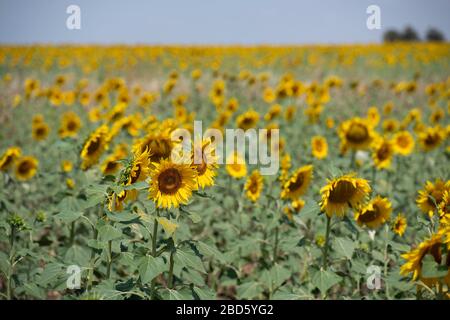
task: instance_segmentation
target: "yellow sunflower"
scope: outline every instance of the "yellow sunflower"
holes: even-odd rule
[[[325,137],[321,136],[314,136],[311,141],[312,149],[312,154],[315,158],[319,159],[323,159],[327,157],[328,151],[328,145]]]
[[[432,286],[440,281],[436,278],[425,278],[422,274],[422,263],[425,256],[431,255],[435,262],[441,265],[443,258],[443,250],[445,247],[449,250],[449,239],[445,239],[443,232],[439,232],[433,235],[421,243],[414,249],[409,252],[402,255],[402,258],[406,260],[406,263],[401,266],[400,270],[400,274],[404,275],[413,274],[413,280],[419,279],[429,286]],[[447,285],[450,285],[450,260],[447,255],[445,263],[449,271],[445,277],[445,281]]]
[[[401,131],[394,135],[393,139],[394,149],[395,152],[403,156],[407,156],[413,152],[415,144],[414,139],[411,134],[407,131]]]
[[[256,202],[260,197],[263,187],[263,178],[259,172],[258,170],[254,170],[248,178],[244,187],[245,192],[246,190],[246,195],[252,202]]]
[[[425,213],[429,214],[429,216],[432,216],[436,210],[439,203],[443,201],[444,192],[450,190],[450,181],[445,182],[438,178],[434,183],[427,181],[423,190],[420,190],[416,202],[419,208]]]
[[[259,119],[259,113],[251,109],[238,116],[236,121],[238,129],[239,128],[245,130],[255,127]]]
[[[136,150],[134,154],[133,161],[130,167],[127,180],[125,184],[130,185],[139,181],[144,181],[148,177],[150,170],[151,166],[150,165],[150,161],[151,153],[147,149],[143,152],[139,151],[141,150]]]
[[[163,159],[168,159],[171,155],[171,153],[176,143],[172,141],[170,134],[170,129],[163,129],[157,130],[148,134],[144,137],[136,141],[133,148],[134,150],[138,150],[143,153],[146,150],[151,150],[150,159],[151,162],[158,162]]]
[[[25,181],[30,179],[36,174],[38,166],[38,160],[35,158],[31,156],[23,156],[16,160],[15,167],[15,174],[18,180]]]
[[[328,181],[327,185],[323,187],[320,191],[322,199],[321,204],[321,210],[325,212],[330,217],[334,214],[342,218],[349,207],[356,208],[364,202],[366,201],[368,195],[371,191],[371,188],[367,180],[355,177],[355,174],[351,173]]]
[[[205,139],[205,140],[194,143],[192,157],[192,166],[196,169],[197,173],[197,181],[198,187],[203,189],[208,186],[214,186],[214,177],[216,176],[217,162],[217,158],[215,155],[215,148],[210,139]]]
[[[313,165],[307,165],[302,167],[301,167],[295,171],[287,181],[283,184],[281,194],[281,198],[284,199],[290,198],[288,199],[294,200],[305,194],[310,183],[312,178],[313,170]]]
[[[394,152],[394,146],[391,140],[387,139],[383,137],[380,137],[375,139],[372,145],[373,150],[372,153],[372,157],[374,164],[377,169],[385,169],[390,167],[393,158]]]
[[[73,137],[77,135],[78,132],[81,127],[81,121],[78,115],[74,112],[69,111],[63,114],[61,121],[61,124],[59,130],[59,134],[61,138],[69,137]]]
[[[355,150],[359,150],[366,149],[370,146],[375,136],[375,132],[373,131],[373,127],[369,124],[367,120],[356,117],[346,121],[341,124],[338,131],[341,141],[342,145],[344,145],[348,148]]]
[[[71,161],[67,160],[62,160],[60,166],[62,171],[67,173],[68,172],[72,171],[73,167],[73,165]]]
[[[301,199],[296,199],[291,202],[290,206],[285,207],[283,210],[284,213],[288,218],[291,222],[293,220],[293,216],[294,214],[298,214],[301,211],[305,204],[305,201]]]
[[[359,209],[355,214],[355,221],[361,226],[365,226],[371,229],[377,229],[387,221],[390,217],[392,210],[392,206],[390,202],[387,198],[383,198],[379,196],[377,196],[364,206]]]
[[[228,174],[234,178],[239,179],[245,177],[247,174],[247,168],[245,162],[245,161],[238,153],[234,153],[227,158],[226,165],[226,170]]]
[[[189,200],[192,194],[193,190],[196,190],[197,180],[197,175],[196,170],[189,165],[185,164],[179,164],[173,163],[168,160],[161,160],[161,162],[156,164],[150,173],[151,181],[149,192],[149,198],[153,200],[156,203],[157,207],[166,208],[177,207],[181,204],[186,204]]]
[[[32,136],[34,140],[38,141],[42,141],[46,139],[48,137],[50,130],[49,126],[44,122],[40,122],[36,123],[33,123],[32,128]]]
[[[419,142],[421,146],[424,151],[430,151],[438,147],[443,141],[445,137],[444,131],[438,126],[436,127],[428,127],[418,133],[418,136]]]
[[[86,170],[95,165],[98,161],[103,152],[107,149],[109,140],[108,126],[102,125],[94,131],[86,141],[84,145],[80,154],[82,161],[81,166],[82,170]]]
[[[442,197],[442,201],[438,204],[438,209],[440,218],[442,218],[446,216],[450,217],[450,190],[445,190]]]
[[[396,218],[394,220],[392,224],[392,231],[402,237],[407,227],[407,220],[404,214],[398,214]]]
[[[292,165],[291,162],[291,158],[289,154],[287,153],[283,155],[282,159],[281,157],[280,168],[280,172],[279,179],[282,183],[283,182],[288,178],[289,171]]]
[[[20,148],[18,147],[10,147],[4,152],[0,158],[0,170],[3,171],[7,171],[18,157],[20,157],[21,153],[22,153]]]

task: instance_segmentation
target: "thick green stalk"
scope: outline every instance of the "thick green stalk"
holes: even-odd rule
[[[328,254],[329,240],[330,234],[331,218],[326,215],[327,219],[326,227],[326,231],[325,242],[323,252],[323,262],[322,260],[323,269],[326,270],[327,268],[328,262],[327,264]]]

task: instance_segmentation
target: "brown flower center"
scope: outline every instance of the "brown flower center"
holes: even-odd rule
[[[361,143],[365,142],[368,138],[369,137],[369,133],[367,127],[362,124],[359,123],[355,123],[350,126],[349,130],[346,135],[346,137],[350,142],[357,143]]]
[[[337,183],[336,187],[330,192],[329,200],[332,202],[337,203],[347,203],[357,191],[356,187],[350,182],[345,180]]]
[[[178,170],[174,168],[170,168],[161,173],[158,178],[158,183],[160,191],[165,194],[172,194],[176,193],[181,186],[182,181],[182,177]]]

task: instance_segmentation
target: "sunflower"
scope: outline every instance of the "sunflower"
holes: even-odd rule
[[[403,275],[413,274],[413,280],[419,279],[429,286],[439,283],[439,279],[435,278],[425,278],[422,274],[422,263],[425,256],[430,255],[436,263],[441,264],[444,257],[443,254],[443,250],[446,246],[448,252],[449,246],[449,238],[445,239],[443,231],[433,235],[421,243],[414,249],[409,252],[402,255],[402,258],[406,260],[405,264],[402,265],[400,269],[400,274]],[[450,260],[448,253],[444,264],[449,268],[449,271],[445,277],[445,281],[447,285],[450,285]]]
[[[438,178],[434,183],[427,181],[423,190],[420,190],[416,202],[418,206],[423,212],[428,214],[432,216],[437,208],[437,206],[443,201],[444,192],[450,190],[450,181],[445,182]]]
[[[66,186],[70,189],[74,189],[75,185],[75,181],[73,179],[69,178],[67,178],[66,181]]]
[[[123,206],[128,194],[128,191],[130,190],[123,190],[118,194],[113,193],[109,198],[108,209],[108,210],[112,212],[117,211],[121,211],[123,210]]]
[[[163,159],[168,159],[171,155],[171,153],[176,143],[171,139],[170,132],[170,128],[156,130],[148,134],[144,137],[136,141],[133,148],[135,151],[143,152],[146,150],[151,150],[151,154],[149,154],[150,160],[152,162],[158,162]]]
[[[404,214],[398,214],[396,218],[394,220],[392,224],[392,231],[400,236],[404,236],[403,235],[407,227],[407,220]]]
[[[38,160],[35,158],[31,156],[25,156],[18,158],[15,164],[15,174],[18,180],[24,181],[30,179],[36,174],[38,165]]]
[[[366,119],[357,118],[353,118],[342,123],[338,131],[342,144],[351,149],[355,150],[359,150],[368,148],[371,144],[374,138],[375,134],[372,127]]]
[[[102,125],[94,131],[86,141],[84,145],[80,154],[82,161],[81,167],[83,171],[88,169],[98,162],[99,158],[108,146],[109,140],[108,130],[108,126]]]
[[[245,161],[238,153],[234,153],[228,157],[226,163],[226,170],[228,174],[234,178],[239,179],[245,177],[247,174],[247,168],[245,162]]]
[[[34,140],[38,141],[42,141],[46,139],[48,137],[50,130],[49,126],[44,122],[40,122],[36,123],[33,123],[32,128],[32,136]]]
[[[418,134],[419,142],[421,146],[424,151],[430,151],[438,147],[443,141],[445,137],[445,135],[443,131],[440,127],[436,126],[438,127],[428,127],[426,128]]]
[[[148,177],[150,170],[150,160],[151,154],[147,148],[144,152],[139,151],[141,150],[136,150],[133,157],[133,161],[129,169],[128,178],[125,184],[130,185],[139,181],[143,181]]]
[[[407,131],[402,131],[397,133],[396,133],[393,138],[394,150],[397,154],[399,154],[403,156],[407,156],[413,152],[415,144],[414,139],[411,134]]]
[[[71,161],[67,160],[62,160],[60,166],[61,166],[61,170],[64,172],[68,173],[68,172],[72,171],[73,167],[73,165]]]
[[[323,159],[327,157],[328,151],[328,145],[325,137],[321,136],[314,136],[311,141],[312,149],[312,154],[315,158],[319,159]]]
[[[374,162],[375,167],[378,169],[385,169],[390,167],[394,153],[394,146],[391,140],[381,137],[375,139],[372,145],[373,150],[372,154],[372,158]]]
[[[239,128],[245,130],[247,130],[255,127],[259,119],[259,113],[251,109],[242,114],[238,116],[236,121],[238,129]]]
[[[61,124],[59,130],[59,134],[61,138],[69,137],[73,137],[77,135],[78,132],[81,127],[81,121],[77,114],[73,112],[67,112],[65,113],[64,113],[61,120]]]
[[[263,178],[259,172],[258,170],[254,170],[248,178],[244,187],[245,192],[246,190],[246,195],[252,202],[256,202],[259,198],[261,194],[263,187]]]
[[[205,139],[205,140],[194,143],[192,155],[192,166],[196,169],[197,173],[197,181],[198,187],[203,189],[208,186],[214,186],[214,178],[216,175],[215,169],[216,170],[218,166],[217,163],[217,158],[215,154],[215,148],[210,139]]]
[[[104,160],[101,166],[101,170],[104,176],[105,175],[112,175],[114,174],[120,169],[121,165],[117,160],[119,160],[117,156],[115,154],[111,154]]]
[[[150,175],[151,179],[151,183],[149,191],[149,198],[153,200],[156,203],[157,207],[166,208],[177,207],[181,204],[186,204],[189,200],[192,194],[193,190],[196,190],[197,180],[197,175],[196,170],[189,165],[185,164],[179,164],[173,163],[168,160],[161,160],[161,162],[156,164],[151,170]]]
[[[263,92],[263,100],[267,103],[271,103],[275,100],[276,96],[274,90],[272,88],[268,87],[266,87]]]
[[[445,190],[442,197],[442,201],[438,204],[438,210],[440,218],[446,217],[444,216],[450,217],[450,190]]]
[[[390,202],[387,198],[383,198],[379,196],[377,196],[367,204],[363,207],[358,210],[355,214],[355,221],[361,226],[365,226],[371,229],[376,229],[386,222],[390,217],[392,210],[392,206]]]
[[[376,106],[375,106],[368,108],[367,117],[367,121],[370,123],[372,127],[376,127],[378,124],[380,120],[380,117],[378,109]]]
[[[398,120],[391,118],[384,120],[382,126],[384,132],[387,133],[393,133],[399,128],[399,124]]]
[[[367,180],[355,177],[355,174],[351,173],[328,181],[327,185],[323,187],[320,191],[322,199],[321,204],[321,210],[325,212],[330,218],[334,214],[342,218],[349,207],[356,208],[365,201],[368,195],[371,191],[371,188]]]
[[[302,167],[301,167],[295,171],[287,181],[283,183],[281,194],[281,198],[284,199],[290,198],[288,199],[294,200],[298,198],[306,192],[309,185],[311,181],[313,172],[313,165],[307,165]]]
[[[291,202],[290,206],[285,207],[283,210],[284,213],[288,218],[291,222],[293,220],[293,216],[294,214],[298,214],[301,211],[305,204],[305,201],[301,199],[296,199]]]
[[[0,170],[3,171],[7,171],[17,158],[21,156],[21,149],[18,147],[9,147],[3,154],[0,158]]]

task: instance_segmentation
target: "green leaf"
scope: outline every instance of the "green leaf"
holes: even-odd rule
[[[434,257],[430,254],[426,254],[423,259],[422,261],[422,265],[421,276],[424,278],[439,278],[444,277],[447,275],[448,271],[448,267],[439,265],[434,259]]]
[[[339,276],[332,272],[327,270],[320,269],[313,275],[311,280],[312,280],[313,285],[317,287],[320,291],[323,295],[324,294],[334,285],[340,282],[342,280]]]
[[[198,271],[205,273],[206,273],[206,271],[200,258],[193,253],[181,250],[182,249],[177,249],[177,250],[174,256],[174,260],[176,264],[178,263],[187,268],[193,268]]]
[[[335,241],[334,249],[342,256],[346,257],[347,259],[351,259],[355,249],[356,245],[354,241],[348,239],[342,238],[336,238]]]
[[[134,220],[138,221],[140,218],[138,215],[130,212],[124,212],[116,213],[108,212],[107,210],[106,214],[108,218],[112,221],[117,222],[129,222]]]
[[[88,264],[90,257],[90,252],[84,248],[78,245],[73,245],[66,251],[64,261],[65,263],[74,264],[81,266],[84,266]]]
[[[204,243],[204,242],[199,241],[195,244],[201,254],[207,257],[211,257],[216,259],[220,261],[222,263],[227,263],[227,260],[223,253],[218,250],[215,246]]]
[[[252,299],[257,297],[262,291],[263,290],[261,284],[255,281],[251,282],[248,282],[240,285],[237,289],[237,294],[240,299]]]
[[[64,210],[66,211],[62,211],[54,216],[56,218],[57,218],[66,223],[70,223],[78,219],[82,214],[82,212],[76,211],[70,211]]]
[[[122,237],[122,232],[116,228],[111,225],[107,224],[107,225],[102,226],[98,229],[98,233],[101,240],[104,241],[108,241],[117,239]]]
[[[139,265],[139,273],[142,283],[145,284],[149,282],[155,278],[155,277],[164,272],[167,271],[167,267],[162,258],[160,257],[155,258],[151,256],[146,256],[141,259],[141,261]]]
[[[58,281],[61,277],[65,276],[65,270],[63,270],[63,266],[61,264],[57,263],[50,263],[49,265],[48,263],[38,279],[37,284],[38,284],[43,287],[47,287],[49,284],[53,284]]]
[[[194,287],[192,289],[198,297],[202,300],[213,300],[217,297],[216,296],[215,292],[208,288],[204,288]]]

